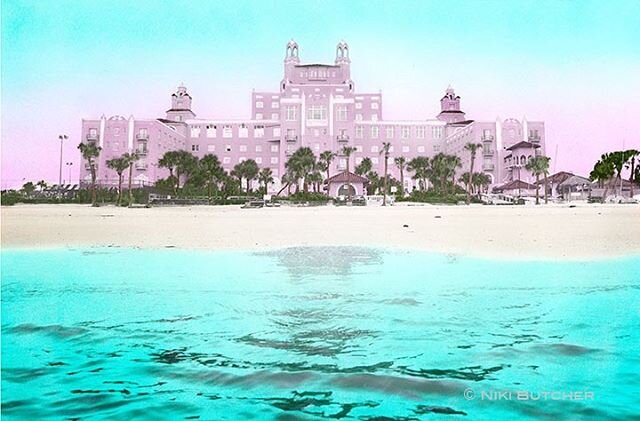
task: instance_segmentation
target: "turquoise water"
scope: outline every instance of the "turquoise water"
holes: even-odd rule
[[[640,419],[640,257],[597,262],[501,262],[452,256],[358,248],[295,248],[263,253],[160,251],[107,248],[86,250],[2,251],[2,415],[7,419],[229,419],[357,419]],[[544,398],[544,392],[564,393],[563,397]]]

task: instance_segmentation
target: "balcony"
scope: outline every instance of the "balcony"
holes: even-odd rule
[[[349,136],[345,134],[340,134],[336,136],[337,141],[341,143],[345,143],[349,141]]]
[[[528,138],[529,142],[534,143],[540,143],[541,139],[539,135],[530,135]]]
[[[298,138],[298,136],[296,135],[286,134],[285,137],[286,142],[293,143],[297,142]]]
[[[148,150],[145,148],[141,148],[143,149],[136,149],[135,152],[138,156],[146,156],[148,154]]]
[[[138,170],[145,170],[148,168],[148,164],[145,162],[136,162],[135,165],[135,169]]]
[[[495,166],[493,163],[483,163],[483,170],[490,170],[488,171],[494,170]]]
[[[483,147],[483,152],[482,152],[484,157],[492,157],[494,155],[494,151],[490,149],[484,149]]]
[[[481,140],[484,142],[493,142],[494,138],[494,136],[492,135],[482,135]]]
[[[86,140],[89,142],[95,142],[99,140],[99,135],[96,133],[90,133],[86,135]]]
[[[290,150],[286,150],[285,152],[285,156],[289,156],[293,155],[294,151]]]
[[[136,135],[136,139],[139,141],[147,141],[148,139],[148,133],[139,133],[137,134]]]

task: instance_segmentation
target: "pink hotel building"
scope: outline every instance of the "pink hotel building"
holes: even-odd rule
[[[252,92],[252,118],[244,120],[226,120],[197,118],[192,109],[192,98],[183,85],[171,96],[171,107],[164,118],[141,119],[116,116],[82,121],[82,142],[97,142],[102,149],[97,165],[97,178],[101,185],[117,185],[117,174],[106,167],[105,162],[126,152],[137,151],[141,159],[134,165],[133,180],[134,185],[148,185],[169,175],[168,169],[158,167],[158,161],[166,151],[187,150],[199,157],[209,154],[217,155],[227,172],[244,159],[254,159],[262,169],[266,167],[273,169],[275,181],[270,187],[271,192],[279,191],[287,157],[302,146],[310,147],[316,155],[328,149],[339,154],[331,166],[331,176],[346,169],[346,157],[339,155],[344,146],[356,147],[349,164],[352,171],[366,156],[372,160],[374,170],[383,175],[384,158],[380,153],[383,141],[392,143],[389,173],[399,180],[399,171],[393,163],[393,157],[403,156],[408,160],[418,156],[432,156],[440,152],[458,155],[462,160],[461,174],[469,169],[469,154],[463,147],[470,142],[483,144],[476,157],[475,169],[489,174],[493,186],[503,185],[517,179],[531,183],[535,179],[523,168],[526,161],[537,154],[545,154],[544,122],[510,119],[485,122],[469,120],[460,108],[460,99],[450,87],[440,101],[441,111],[434,119],[389,121],[383,119],[382,93],[357,93],[350,69],[349,46],[342,41],[337,45],[335,64],[300,64],[297,42],[289,41],[284,62],[284,75],[277,92]],[[81,166],[81,184],[91,180],[88,163]],[[411,191],[416,183],[409,174],[405,175],[405,191]]]

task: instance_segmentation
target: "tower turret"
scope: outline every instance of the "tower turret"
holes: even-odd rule
[[[349,48],[348,44],[344,41],[340,41],[336,47],[336,53],[335,64],[341,67],[343,76],[346,83],[351,83],[353,85],[350,79],[350,65]]]
[[[171,108],[166,113],[166,119],[174,121],[183,121],[187,119],[195,118],[195,113],[193,113],[191,109],[192,97],[188,94],[187,89],[182,83],[171,96],[172,101]]]
[[[444,96],[440,99],[441,105],[441,111],[438,115],[437,118],[448,123],[453,123],[465,120],[465,114],[460,108],[460,96],[456,95],[454,90],[450,85],[446,91]]]

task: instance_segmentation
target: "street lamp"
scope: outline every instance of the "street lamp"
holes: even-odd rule
[[[63,161],[62,157],[63,153],[63,141],[68,139],[68,135],[59,135],[58,137],[60,141],[60,157],[59,176],[59,187],[62,183],[62,165]]]
[[[73,163],[74,162],[66,162],[66,166],[68,167],[68,181],[70,185],[71,183],[71,171]]]

